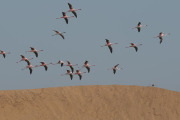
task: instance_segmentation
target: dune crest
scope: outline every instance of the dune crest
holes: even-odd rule
[[[27,90],[16,90],[0,91],[0,120],[180,120],[180,92],[171,91],[154,87],[127,86],[118,85],[94,85],[90,86],[73,86],[69,87],[47,88]]]

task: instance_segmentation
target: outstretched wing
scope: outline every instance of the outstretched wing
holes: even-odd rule
[[[77,15],[75,11],[72,11],[72,12],[77,19]]]
[[[111,54],[113,51],[111,44],[110,46],[108,46],[110,50]]]
[[[30,72],[31,75],[32,73],[32,68],[29,68]]]
[[[138,50],[138,47],[137,46],[134,47],[137,53]]]
[[[70,9],[72,9],[72,6],[69,2],[68,4]]]
[[[113,69],[113,73],[115,74],[116,73],[116,69]]]
[[[47,72],[48,67],[45,65],[44,67]]]
[[[88,65],[86,68],[88,70],[88,74],[90,71],[90,67]]]
[[[66,18],[64,18],[66,22],[67,25],[68,23],[68,19]]]
[[[82,75],[80,74],[78,74],[80,81],[82,79]]]
[[[34,52],[35,56],[38,57],[38,52]]]

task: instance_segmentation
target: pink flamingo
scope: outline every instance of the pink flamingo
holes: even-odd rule
[[[77,15],[75,11],[82,10],[80,9],[73,9],[72,5],[69,3],[68,3],[70,11],[69,9],[67,12],[72,12],[77,19]]]
[[[142,25],[141,22],[139,22],[136,27],[132,28],[133,29],[137,29],[138,31],[139,32],[140,32],[142,27],[146,27],[148,25]]]
[[[85,72],[80,72],[80,70],[76,70],[76,73],[73,74],[78,75],[80,80],[82,79],[82,74],[87,73]]]
[[[25,51],[28,52],[33,52],[34,53],[37,58],[38,56],[38,52],[40,51],[44,51],[42,50],[36,50],[35,48],[31,47],[30,46],[31,50],[29,51]]]
[[[68,23],[68,18],[75,17],[73,16],[67,16],[65,12],[62,12],[63,16],[64,17],[57,18],[55,19],[59,19],[64,18],[66,22],[67,25]]]
[[[29,59],[22,55],[20,55],[22,59],[19,61],[15,63],[18,63],[22,61],[26,61],[26,62],[33,59],[34,58],[31,58]]]
[[[46,64],[45,62],[41,62],[40,61],[41,65],[37,65],[34,67],[39,67],[44,66],[44,67],[47,72],[48,67],[47,66],[53,63]]]
[[[73,79],[73,73],[69,70],[67,70],[67,73],[61,75],[61,76],[68,75],[69,75],[71,80]]]
[[[90,71],[90,67],[92,66],[96,66],[94,65],[90,65],[89,66],[88,61],[85,61],[83,66],[81,67],[85,67],[87,70],[89,74]]]
[[[5,59],[6,55],[7,54],[11,54],[11,52],[9,52],[7,53],[1,50],[0,49],[0,54],[2,54]]]
[[[157,36],[160,40],[160,44],[161,44],[163,40],[163,36],[171,35],[169,34],[171,33],[163,34],[163,32],[160,32],[159,35],[154,37],[155,38],[157,38]]]
[[[120,70],[119,71],[124,68],[118,68],[119,64],[118,64],[116,65],[112,68],[110,69],[112,69],[114,74],[116,73],[116,70]]]
[[[30,74],[32,74],[32,70],[33,72],[32,68],[37,66],[32,66],[30,62],[27,60],[26,61],[28,65],[24,68],[21,70],[27,69],[27,67],[30,71]]]
[[[110,40],[106,39],[105,39],[107,44],[106,44],[103,46],[100,47],[108,46],[108,49],[109,47],[111,54],[113,51],[112,46],[110,45],[119,44],[117,43],[113,43],[113,44],[108,41]]]
[[[132,45],[125,48],[134,47],[137,53],[138,50],[138,47],[137,46],[143,45],[141,44],[136,45],[133,43],[129,43]]]
[[[73,65],[68,61],[67,60],[67,65],[64,66],[69,66],[71,68],[72,74],[74,71],[74,70],[73,66],[77,66],[78,64]]]
[[[65,32],[60,33],[60,32],[56,30],[52,30],[57,33],[51,36],[58,35],[59,35],[64,39],[65,39],[63,33],[67,33]]]

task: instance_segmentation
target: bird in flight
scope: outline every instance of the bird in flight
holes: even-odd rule
[[[141,44],[136,45],[133,43],[129,43],[132,45],[125,48],[127,48],[134,47],[136,52],[138,51],[138,47],[137,46],[143,45]]]
[[[76,11],[82,10],[80,9],[73,9],[72,5],[69,3],[68,2],[69,10],[66,12],[72,12],[77,19],[77,15]]]
[[[165,34],[162,32],[160,32],[159,35],[154,37],[155,38],[159,38],[160,40],[160,44],[161,44],[163,40],[163,36],[166,36],[171,34],[169,33]]]
[[[15,63],[18,63],[22,61],[26,61],[28,64],[28,61],[34,59],[32,58],[29,59],[27,58],[23,55],[19,55],[21,56],[21,60]]]
[[[69,70],[67,70],[67,73],[61,75],[61,76],[68,75],[69,75],[71,80],[73,79],[73,73]]]
[[[112,43],[114,44],[110,43],[111,42],[107,39],[104,40],[106,40],[106,44],[100,47],[108,46],[109,49],[112,54],[113,50],[112,45],[117,44],[119,43]]]
[[[83,66],[81,67],[84,68],[84,66],[87,70],[89,74],[90,71],[90,67],[92,66],[96,66],[94,65],[90,65],[89,66],[88,61],[85,61]]]
[[[85,72],[80,72],[80,70],[76,70],[76,73],[73,74],[78,75],[80,80],[82,79],[82,74],[87,73]]]
[[[5,59],[6,55],[7,54],[11,54],[11,52],[9,52],[7,53],[2,50],[0,50],[0,54],[2,54]]]
[[[60,60],[56,63],[52,65],[60,64],[61,66],[61,68],[64,64],[64,62]]]
[[[45,70],[46,72],[48,68],[48,64],[49,65],[53,63],[46,64],[45,62],[41,62],[40,61],[41,65],[37,65],[34,67],[39,67],[44,66]]]
[[[55,19],[59,19],[64,18],[66,22],[67,25],[68,23],[68,18],[75,17],[73,16],[67,16],[65,12],[62,12],[63,16],[64,17],[57,18]]]
[[[30,62],[27,60],[26,61],[28,65],[24,68],[21,70],[27,69],[28,68],[30,72],[31,75],[33,70],[31,69],[36,66],[32,66]]]
[[[29,51],[25,51],[28,52],[33,52],[34,53],[37,58],[38,56],[38,52],[40,51],[44,51],[42,50],[36,50],[35,48],[31,47],[30,46],[31,50]]]
[[[132,28],[133,29],[137,29],[138,31],[139,32],[140,32],[142,27],[146,27],[148,25],[142,25],[141,22],[139,22],[136,27]]]
[[[65,39],[63,33],[67,33],[66,32],[62,32],[62,33],[56,30],[52,30],[57,33],[51,36],[59,35],[64,39]]]
[[[115,65],[113,68],[109,68],[112,69],[114,74],[116,73],[116,70],[120,70],[119,71],[124,68],[118,68],[119,64]],[[108,70],[109,70],[109,69],[108,68]]]
[[[67,65],[63,65],[65,66],[69,66],[71,68],[72,74],[74,71],[74,70],[73,66],[77,66],[78,64],[73,65],[69,62],[71,61],[67,61]]]

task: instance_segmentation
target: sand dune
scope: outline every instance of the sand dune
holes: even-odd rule
[[[70,87],[48,88],[28,90],[16,90],[0,91],[0,120],[180,120],[180,92],[176,92],[158,88],[154,87],[127,86],[116,85],[103,85],[99,86],[76,86]]]

